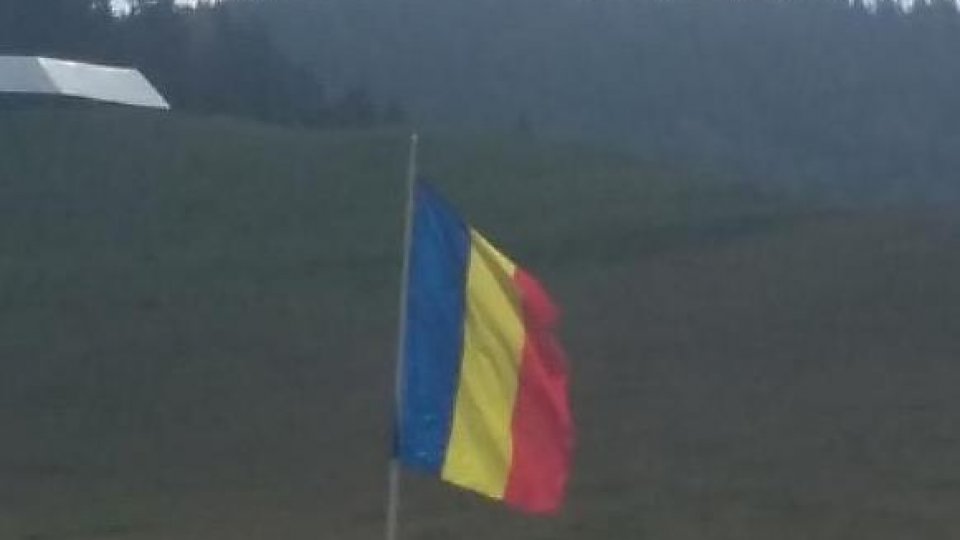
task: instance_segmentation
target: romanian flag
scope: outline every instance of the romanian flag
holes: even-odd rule
[[[402,361],[396,456],[407,467],[437,476],[450,483],[502,501],[515,508],[536,514],[556,511],[562,503],[569,471],[573,436],[564,355],[552,333],[559,314],[539,284],[468,225],[428,184],[417,184],[410,251],[406,312],[407,322]]]

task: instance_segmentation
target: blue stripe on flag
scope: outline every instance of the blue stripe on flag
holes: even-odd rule
[[[459,376],[462,348],[465,301],[465,285],[470,245],[467,227],[453,209],[426,184],[417,183],[410,260],[407,307],[407,330],[403,364],[402,408],[399,415],[397,453],[401,461],[412,468],[425,472],[439,474],[442,468],[449,439]]]

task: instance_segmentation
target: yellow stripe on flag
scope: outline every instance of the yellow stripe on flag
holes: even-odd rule
[[[515,265],[475,231],[471,230],[471,249],[467,281],[462,363],[451,434],[442,473],[443,480],[498,499],[502,498],[507,484],[512,458],[512,417],[519,381],[519,371],[525,336],[520,303],[514,282]]]

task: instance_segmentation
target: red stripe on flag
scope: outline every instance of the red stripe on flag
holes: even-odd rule
[[[524,511],[538,513],[555,512],[562,505],[569,473],[573,441],[573,429],[568,397],[568,375],[564,353],[553,333],[558,317],[558,310],[538,282],[518,267],[514,279],[520,293],[526,337],[522,352],[519,383],[512,420],[513,455],[512,463],[504,497],[506,503]]]

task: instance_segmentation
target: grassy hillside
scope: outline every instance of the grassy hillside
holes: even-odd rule
[[[0,539],[368,539],[381,533],[406,139],[396,132],[322,133],[276,129],[253,124],[114,111],[0,112]],[[546,282],[566,310],[565,340],[571,351],[580,445],[568,509],[556,520],[528,520],[420,477],[407,478],[403,515],[406,538],[737,538],[952,538],[960,533],[960,425],[957,421],[960,341],[960,219],[948,208],[830,212],[731,182],[693,177],[601,150],[510,138],[426,133],[422,168],[472,221]]]

